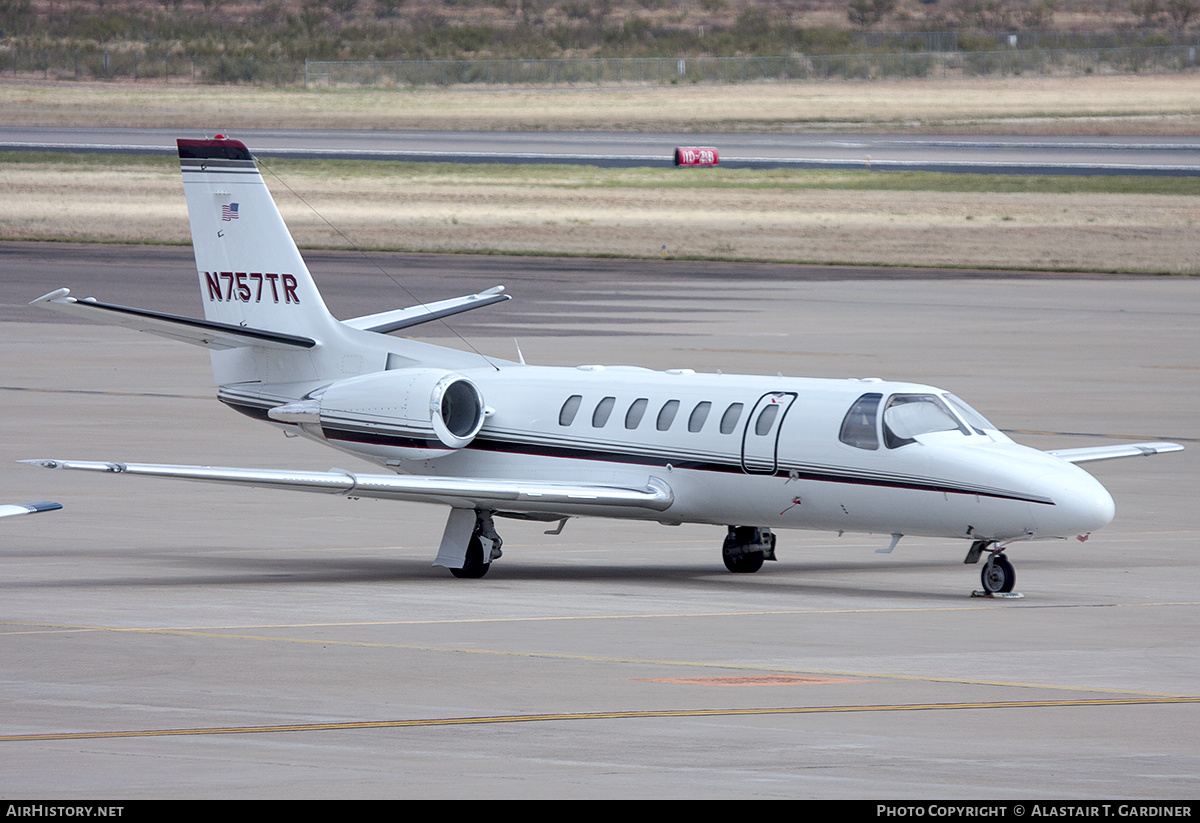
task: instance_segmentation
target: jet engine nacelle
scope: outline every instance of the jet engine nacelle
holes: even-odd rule
[[[477,386],[464,376],[438,369],[399,369],[355,377],[334,383],[312,398],[317,402],[321,429],[327,438],[349,439],[364,444],[377,443],[390,454],[398,452],[404,458],[423,459],[439,456],[468,445],[480,431],[486,415],[482,396]]]

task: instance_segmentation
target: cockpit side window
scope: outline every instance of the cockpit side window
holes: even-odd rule
[[[883,426],[885,441],[888,448],[896,448],[915,442],[917,436],[934,432],[958,431],[965,435],[969,434],[966,428],[950,410],[942,400],[934,395],[918,394],[897,394],[890,398],[883,414]]]
[[[839,436],[840,441],[854,447],[867,450],[876,450],[879,446],[876,425],[878,407],[883,395],[879,393],[868,393],[857,399],[848,412],[843,420]]]

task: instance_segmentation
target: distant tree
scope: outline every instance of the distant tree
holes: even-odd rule
[[[0,0],[0,38],[6,34],[23,33],[33,26],[35,21],[31,0]]]
[[[1011,24],[1011,9],[999,0],[957,0],[954,6],[954,14],[960,25],[971,28],[982,29],[990,29],[1009,28]]]
[[[1140,18],[1140,25],[1145,26],[1153,25],[1155,18],[1159,15],[1161,8],[1157,0],[1133,0],[1129,6],[1133,14]]]
[[[1027,8],[1022,16],[1022,25],[1028,29],[1045,29],[1051,26],[1054,14],[1057,8],[1057,0],[1040,0]]]
[[[878,23],[895,8],[895,0],[850,0],[847,7],[847,15],[851,24],[863,29],[869,28]]]
[[[1195,16],[1198,9],[1197,0],[1166,0],[1166,11],[1173,25],[1180,30],[1184,30]]]
[[[379,18],[390,18],[398,16],[401,8],[404,4],[406,0],[376,0],[374,15]]]
[[[327,4],[331,13],[344,17],[351,16],[357,8],[358,0],[327,0]]]

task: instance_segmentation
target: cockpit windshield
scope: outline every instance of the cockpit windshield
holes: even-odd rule
[[[897,394],[890,398],[883,415],[885,442],[888,448],[895,448],[914,442],[917,436],[937,432],[958,430],[965,435],[969,433],[943,400],[935,395],[927,394]]]
[[[931,433],[957,431],[966,436],[975,434],[993,438],[1002,437],[994,425],[954,394],[927,394],[909,393],[892,395],[885,403],[882,393],[872,392],[860,396],[851,407],[842,421],[839,436],[841,442],[859,449],[874,450],[879,448],[880,439],[878,435],[881,406],[883,442],[889,448],[894,449],[915,442],[918,436]]]
[[[945,397],[964,420],[979,434],[985,434],[987,430],[998,431],[997,427],[955,394],[947,393]]]

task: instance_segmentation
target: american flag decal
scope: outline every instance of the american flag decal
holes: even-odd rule
[[[238,203],[230,203],[222,206],[222,221],[229,221],[238,219],[239,215],[238,211],[239,205]]]

